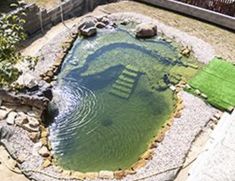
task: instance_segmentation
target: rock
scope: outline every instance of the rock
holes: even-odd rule
[[[182,55],[188,57],[190,56],[191,50],[189,47],[186,47],[182,49],[181,52]]]
[[[201,96],[202,98],[207,99],[208,98],[206,94],[202,93]]]
[[[220,119],[221,118],[221,114],[220,113],[216,113],[214,116],[215,118]]]
[[[28,111],[27,114],[29,117],[39,118],[39,114],[38,116],[34,111],[30,110],[32,111]]]
[[[126,19],[124,20],[120,23],[120,24],[125,26],[129,24],[130,21]]]
[[[27,124],[28,123],[28,119],[26,115],[27,114],[22,113],[24,112],[19,112],[21,113],[18,113],[16,119],[15,117],[15,121],[16,125],[21,126],[24,124]]]
[[[85,174],[81,172],[76,171],[72,173],[72,175],[73,177],[78,179],[83,180],[87,177],[86,176]]]
[[[63,170],[63,175],[67,176],[71,176],[72,175],[72,171],[68,170]]]
[[[193,92],[197,95],[200,95],[202,93],[197,89]]]
[[[147,162],[146,160],[140,160],[132,166],[132,169],[135,170],[139,169],[145,166]]]
[[[37,91],[39,89],[38,82],[37,80],[33,79],[32,79],[25,84],[25,85],[29,91]]]
[[[157,27],[155,25],[151,24],[141,23],[143,24],[139,24],[136,28],[135,33],[136,31],[136,37],[139,38],[149,38],[153,37],[157,35]]]
[[[173,92],[174,91],[176,90],[176,87],[173,85],[171,85],[170,88]]]
[[[92,28],[82,28],[80,31],[83,36],[90,37],[96,35],[97,31],[98,30],[94,27],[90,27]]]
[[[42,139],[41,137],[41,141],[42,145],[47,145],[48,143],[47,137],[43,137]]]
[[[96,20],[93,18],[88,18],[84,20],[78,25],[78,29],[80,33],[84,36],[88,37],[93,36],[97,33],[96,24]]]
[[[150,160],[152,157],[152,150],[147,150],[141,157],[141,159],[148,160]]]
[[[41,156],[46,157],[50,156],[50,153],[46,146],[42,146],[38,152]]]
[[[125,177],[126,176],[125,171],[121,170],[122,171],[115,171],[114,174],[114,178],[117,179],[121,179]]]
[[[132,170],[127,170],[124,172],[128,175],[132,175],[136,174],[136,171]]]
[[[187,89],[191,89],[191,86],[188,84],[186,84],[185,87]]]
[[[4,139],[8,140],[13,134],[14,133],[12,129],[8,126],[3,126],[1,127],[0,128],[0,140]]]
[[[29,123],[28,123],[30,127],[35,128],[39,127],[39,122],[36,118],[30,117],[28,117],[28,119]]]
[[[99,175],[98,176],[98,172],[86,172],[85,174],[85,178],[88,179],[97,179]]]
[[[114,177],[114,173],[111,171],[100,171],[99,174],[99,178],[104,179],[113,179]]]
[[[39,138],[39,134],[36,132],[32,132],[34,133],[29,133],[29,137],[34,143],[38,141]]]
[[[50,150],[52,150],[52,146],[50,140],[47,144],[48,150],[52,151]]]
[[[10,111],[6,110],[0,109],[0,120],[2,120],[6,118],[9,112]]]
[[[176,118],[180,118],[182,114],[179,110],[175,115],[174,117]]]
[[[2,104],[2,99],[0,99],[0,107]]]
[[[108,25],[112,24],[111,20],[108,18],[104,16],[104,17],[101,18],[100,22],[105,23],[103,24]]]
[[[20,163],[21,164],[26,160],[27,156],[25,154],[21,153],[21,155],[20,153],[16,159],[16,161]]]
[[[15,112],[10,112],[8,115],[6,120],[7,124],[12,125],[14,125],[16,116],[17,116],[17,113]]]
[[[23,124],[21,127],[27,131],[32,132],[38,132],[39,131],[39,127],[35,127],[35,128],[30,126],[29,124]]]
[[[157,137],[158,138],[154,141],[159,143],[162,142],[165,136],[164,133],[160,133]]]
[[[53,71],[51,70],[50,70],[46,72],[46,76],[51,77],[55,76],[54,75]]]
[[[47,159],[43,162],[42,167],[45,168],[46,168],[52,165],[51,161],[48,159]]]
[[[102,28],[106,27],[106,25],[105,24],[101,22],[97,22],[96,25],[96,27],[101,29]]]
[[[211,120],[214,122],[217,122],[219,120],[217,118],[213,116],[212,118],[211,116]]]
[[[46,76],[42,78],[44,79],[43,80],[47,81],[45,82],[50,82],[51,81],[51,77]]]
[[[45,130],[42,130],[41,133],[41,138],[44,138],[48,136],[48,132],[46,128]]]

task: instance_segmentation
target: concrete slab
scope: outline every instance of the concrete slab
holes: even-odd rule
[[[189,171],[189,176],[187,181],[216,181],[214,180],[223,181],[235,181],[235,110],[232,114],[224,113],[216,128],[212,133],[202,152],[197,159],[192,165],[191,169]]]

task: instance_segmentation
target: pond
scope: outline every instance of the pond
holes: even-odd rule
[[[58,108],[52,112],[54,117],[53,123],[50,127],[50,138],[55,155],[59,165],[66,169],[86,172],[90,171],[111,170],[126,169],[136,162],[141,154],[147,150],[149,144],[172,114],[175,108],[176,100],[174,93],[169,89],[169,85],[176,84],[182,79],[186,80],[192,76],[199,70],[194,67],[200,66],[193,57],[187,58],[179,56],[179,49],[177,45],[160,37],[144,40],[138,40],[125,28],[119,26],[119,29],[107,30],[108,29],[100,30],[96,36],[91,38],[78,38],[75,42],[73,47],[65,59],[61,72],[58,77],[57,83],[54,89],[54,97],[53,104]]]

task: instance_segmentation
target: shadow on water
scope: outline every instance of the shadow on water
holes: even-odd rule
[[[170,69],[164,67],[173,67],[177,61],[173,61],[163,56],[157,51],[145,48],[147,43],[151,46],[156,41],[150,40],[136,43],[125,42],[125,37],[130,35],[123,33],[120,38],[120,42],[115,41],[101,47],[82,56],[85,60],[78,58],[73,65],[73,56],[79,56],[78,49],[86,50],[82,47],[84,40],[77,41],[67,58],[63,66],[62,71],[57,81],[57,85],[54,89],[54,98],[50,108],[50,118],[54,120],[50,127],[50,138],[55,155],[60,165],[67,169],[86,171],[113,170],[121,168],[127,168],[135,162],[146,149],[149,142],[169,117],[174,108],[173,93],[168,89],[160,91],[151,88],[150,80],[147,74],[148,70],[139,72],[139,68],[151,68],[153,72],[151,79],[160,80],[166,71],[170,71]],[[114,50],[118,51],[116,55],[121,55],[129,50],[136,55],[122,56],[109,60],[110,56],[101,56],[107,54]],[[176,50],[168,44],[158,40],[156,45],[166,46],[167,50]],[[100,65],[105,65],[104,69],[98,69],[94,63],[98,60],[106,62]],[[85,41],[94,41],[107,35],[103,34],[102,36],[94,37]],[[128,65],[138,57],[138,63],[128,67]],[[128,58],[128,64],[122,64],[118,61]],[[114,89],[121,98],[112,94]],[[115,33],[110,37],[115,39]],[[156,69],[152,68],[153,63]],[[135,66],[139,66],[136,71]],[[159,71],[155,75],[155,71]],[[146,43],[141,46],[141,43]]]

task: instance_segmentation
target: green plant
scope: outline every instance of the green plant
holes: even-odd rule
[[[29,57],[25,57],[20,54],[17,50],[17,45],[22,41],[26,39],[26,34],[25,34],[23,26],[26,22],[24,19],[25,13],[22,8],[22,10],[17,11],[17,13],[12,13],[8,14],[2,13],[0,15],[0,65],[0,86],[6,86],[8,85],[17,79],[21,72],[15,66],[18,62],[23,61],[36,62],[37,58]],[[21,4],[13,4],[10,6],[16,6],[17,8],[21,8]]]

